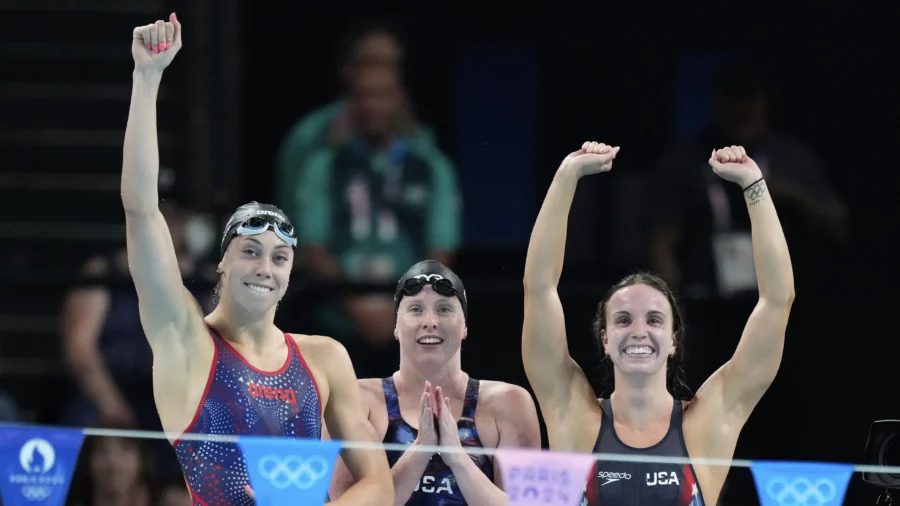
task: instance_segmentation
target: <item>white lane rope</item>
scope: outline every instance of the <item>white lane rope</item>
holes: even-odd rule
[[[594,453],[595,460],[606,461],[671,464],[700,464],[704,465],[749,468],[754,462],[746,459],[720,459],[697,457],[634,456],[629,455]],[[116,437],[123,438],[203,441],[236,443],[240,436],[218,435],[185,434],[146,431],[85,428],[81,431],[87,436]],[[350,441],[340,441],[343,448],[366,450],[399,451],[420,451],[432,453],[464,453],[478,455],[494,456],[499,450],[492,448],[452,447],[409,445],[405,444]],[[900,466],[853,465],[855,472],[900,474]]]

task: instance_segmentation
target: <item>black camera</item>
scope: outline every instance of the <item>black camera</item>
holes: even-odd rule
[[[900,468],[900,420],[880,420],[872,423],[865,449],[864,463],[869,466],[893,467]],[[883,492],[878,498],[876,505],[881,506],[890,506],[892,502],[892,490],[900,489],[900,472],[890,473],[862,472],[862,480],[868,483],[883,488]]]
[[[865,450],[864,460],[866,465],[875,466],[900,467],[900,420],[880,420],[872,423]],[[900,473],[879,473],[863,472],[862,479],[866,482],[881,487],[891,489],[900,489]]]

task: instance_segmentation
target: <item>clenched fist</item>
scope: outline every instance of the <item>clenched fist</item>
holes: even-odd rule
[[[132,53],[135,64],[135,70],[156,72],[161,73],[171,62],[182,46],[181,26],[175,13],[171,13],[168,23],[160,20],[152,24],[136,27],[133,31]]]
[[[749,185],[762,178],[762,173],[757,165],[746,153],[745,149],[741,146],[731,146],[713,151],[709,160],[710,165],[716,174],[726,180],[739,184],[741,188],[745,188]]]
[[[619,147],[613,147],[605,144],[594,142],[585,142],[580,150],[574,152],[567,156],[562,165],[561,169],[572,171],[579,177],[587,175],[611,170],[613,161],[620,149]]]

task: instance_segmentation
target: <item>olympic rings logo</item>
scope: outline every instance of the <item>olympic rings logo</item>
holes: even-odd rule
[[[44,501],[52,494],[52,490],[50,487],[42,486],[23,486],[21,491],[26,500],[33,502],[36,501]]]
[[[752,201],[761,197],[762,197],[765,192],[765,188],[761,183],[753,186],[747,190],[748,196]]]
[[[819,478],[814,482],[806,477],[798,477],[791,480],[781,477],[775,477],[767,482],[765,489],[766,494],[780,505],[789,506],[821,506],[833,500],[837,495],[837,487],[832,480],[825,478]]]
[[[283,459],[271,454],[262,458],[258,464],[260,473],[275,487],[279,489],[285,489],[292,485],[300,489],[308,489],[328,474],[329,465],[325,459],[319,456],[315,456],[305,459],[295,456],[288,456]]]

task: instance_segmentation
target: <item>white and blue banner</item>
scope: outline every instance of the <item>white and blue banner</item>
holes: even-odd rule
[[[2,475],[0,482],[0,494],[3,506],[61,506],[65,503],[78,457],[84,438],[83,430],[75,429],[44,427],[10,426],[0,426],[0,468]]]
[[[753,461],[750,468],[754,478],[761,506],[841,506],[854,470],[853,465],[828,463]]]
[[[331,441],[254,437],[240,437],[237,443],[243,453],[247,466],[251,486],[257,506],[272,506],[288,504],[300,504],[312,506],[322,506],[325,502],[334,469],[341,447],[340,441]]]

